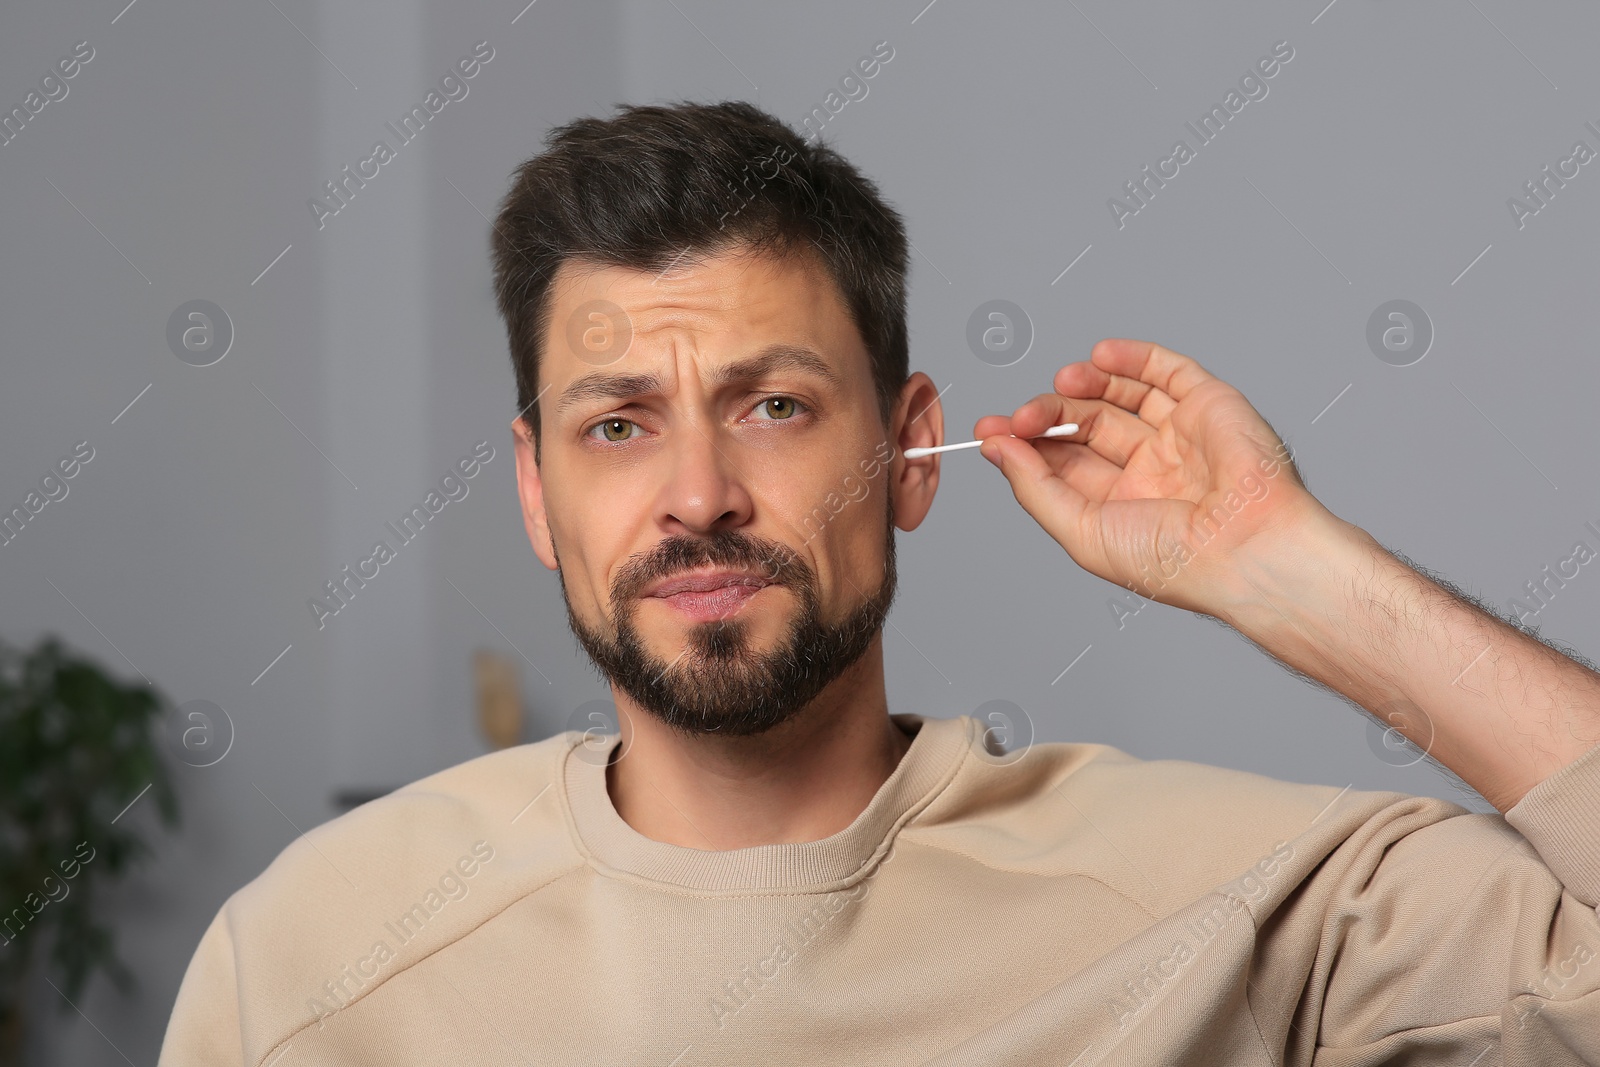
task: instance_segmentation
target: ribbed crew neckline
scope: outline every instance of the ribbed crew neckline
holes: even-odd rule
[[[580,848],[597,868],[685,889],[719,893],[763,891],[816,892],[838,889],[888,848],[897,829],[928,804],[951,779],[973,740],[971,716],[935,720],[911,713],[890,714],[892,721],[915,734],[898,764],[854,822],[836,834],[816,841],[762,845],[730,850],[703,850],[657,841],[643,835],[625,822],[614,808],[606,786],[606,764],[621,736],[614,734],[603,747],[586,747],[575,741],[564,756],[562,769],[568,813]],[[581,750],[590,754],[587,759],[574,756]]]

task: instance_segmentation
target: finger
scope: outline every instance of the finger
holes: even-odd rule
[[[1196,387],[1215,379],[1197,361],[1154,343],[1124,338],[1107,338],[1098,342],[1091,351],[1091,360],[1094,365],[1111,374],[1134,380],[1164,392],[1175,401],[1179,402]]]
[[[1098,503],[1106,503],[1117,484],[1125,480],[1124,467],[1098,454],[1086,444],[1057,439],[1037,439],[1030,442],[1051,468],[1055,475],[1089,500]]]
[[[974,438],[981,439],[991,436],[1008,435],[1012,433],[1010,416],[993,415],[980,418],[975,425],[974,432]]]
[[[1008,418],[1010,433],[1023,438],[1037,437],[1051,427],[1066,423],[1077,423],[1080,429],[1070,438],[1082,440],[1086,436],[1085,429],[1091,421],[1095,406],[1104,402],[1093,400],[1077,400],[1054,393],[1041,393],[1019,405]]]
[[[1051,426],[1076,421],[1079,430],[1061,440],[1086,444],[1097,453],[1123,467],[1136,449],[1157,434],[1155,429],[1116,405],[1097,399],[1076,400],[1051,393],[1038,396],[1019,407],[1010,418],[1011,432],[1022,438],[1036,437]]]
[[[1109,498],[1112,488],[1123,475],[1125,462],[1115,462],[1099,454],[1087,443],[1065,438],[1032,438],[1031,443],[1058,477],[1066,481],[1090,500],[1103,502]],[[976,423],[974,435],[979,440],[994,436],[1011,436],[1010,416],[986,416]]]
[[[1053,383],[1056,393],[1075,398],[1101,398],[1130,412],[1157,429],[1166,422],[1176,402],[1163,391],[1139,381],[1107,372],[1089,361],[1081,361],[1063,366],[1055,376]]]
[[[981,450],[985,457],[996,463],[1009,482],[1019,503],[1049,533],[1071,553],[1088,501],[1080,491],[1056,476],[1050,465],[1030,441],[1008,436],[998,436],[986,440]]]

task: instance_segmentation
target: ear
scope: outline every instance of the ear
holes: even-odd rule
[[[534,446],[531,427],[524,418],[519,417],[512,422],[517,483],[527,533],[536,554],[549,569],[558,569],[544,504],[541,472],[534,456]]]
[[[901,455],[906,448],[938,446],[943,443],[943,415],[938,391],[929,376],[919,370],[913,373],[902,388],[891,423],[891,436],[895,443],[896,453],[890,468],[890,481],[896,527],[906,531],[914,530],[924,519],[931,507],[939,479],[940,454],[908,460]]]

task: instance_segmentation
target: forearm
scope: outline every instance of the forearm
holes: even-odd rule
[[[1239,587],[1218,615],[1274,657],[1370,710],[1467,782],[1504,813],[1532,787],[1600,742],[1600,676],[1506,623],[1461,600],[1396,558],[1365,532],[1322,509],[1299,525],[1298,535],[1271,548],[1241,551]]]

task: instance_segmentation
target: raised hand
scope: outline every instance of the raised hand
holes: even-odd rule
[[[977,421],[974,436],[986,439],[980,451],[1005,473],[1021,506],[1086,570],[1147,597],[1211,615],[1250,595],[1248,563],[1256,548],[1281,551],[1285,540],[1308,536],[1313,525],[1333,517],[1305,488],[1285,444],[1239,391],[1206,371],[1194,360],[1151,342],[1106,338],[1094,345],[1089,360],[1066,365],[1054,376],[1054,393],[1038,395],[1007,416],[987,416]],[[1027,439],[1061,422],[1078,422],[1079,430],[1069,437]]]

